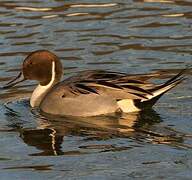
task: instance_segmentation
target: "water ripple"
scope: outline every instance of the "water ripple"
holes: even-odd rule
[[[30,108],[28,100],[36,82],[28,82],[8,90],[1,90],[0,121],[0,161],[4,161],[0,164],[1,179],[12,179],[16,177],[20,179],[29,179],[38,177],[40,179],[50,179],[54,177],[61,179],[87,179],[96,178],[123,179],[127,178],[154,179],[166,179],[171,176],[175,179],[191,179],[191,146],[192,142],[191,137],[191,107],[191,72],[188,72],[186,80],[163,97],[155,107],[156,112],[146,112],[139,115],[131,115],[127,117],[107,117],[80,119],[76,120],[47,117],[40,115],[38,111]],[[2,84],[14,77],[20,69],[24,58],[32,51],[39,49],[47,49],[57,54],[64,66],[64,78],[86,69],[101,69],[125,72],[133,74],[146,74],[154,81],[160,82],[175,74],[187,65],[191,65],[192,53],[192,26],[191,22],[192,16],[191,10],[192,2],[188,0],[179,1],[175,0],[120,0],[94,1],[86,0],[80,1],[46,0],[42,1],[36,0],[5,0],[0,2],[0,80]],[[38,171],[47,172],[42,174]]]

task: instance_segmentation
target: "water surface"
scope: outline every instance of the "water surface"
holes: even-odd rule
[[[90,118],[71,118],[47,117],[40,115],[37,111],[30,108],[28,100],[36,82],[28,82],[8,90],[1,90],[0,97],[0,173],[1,179],[44,179],[48,178],[59,179],[184,179],[191,179],[192,161],[192,110],[192,92],[191,72],[187,72],[188,79],[171,91],[160,100],[153,110],[136,114],[105,116]],[[23,59],[32,51],[40,49],[46,49],[58,54],[64,66],[64,77],[68,77],[81,70],[94,69],[101,69],[131,73],[146,74],[156,78],[155,82],[160,82],[177,73],[191,63],[192,55],[192,13],[191,9],[192,3],[186,0],[181,1],[167,0],[138,0],[116,1],[112,0],[100,1],[85,0],[81,1],[43,0],[45,1],[35,0],[28,1],[20,0],[5,0],[0,3],[0,80],[2,84],[13,77],[19,72]]]

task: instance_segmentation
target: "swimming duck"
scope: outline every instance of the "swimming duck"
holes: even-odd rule
[[[100,70],[89,70],[81,72],[60,82],[63,72],[62,64],[56,55],[46,50],[39,50],[29,54],[25,59],[23,63],[22,70],[17,77],[12,80],[5,85],[4,88],[8,88],[26,80],[36,80],[40,83],[34,90],[30,99],[30,103],[31,107],[38,107],[43,112],[48,114],[64,116],[68,115],[73,116],[94,116],[118,112],[123,112],[125,113],[141,111],[143,109],[152,107],[162,95],[183,81],[184,77],[183,76],[184,70],[164,83],[158,85],[148,82],[149,77],[147,78],[141,75],[129,75],[125,73],[115,72]]]

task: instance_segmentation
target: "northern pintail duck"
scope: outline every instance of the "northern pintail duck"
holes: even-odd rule
[[[31,107],[38,107],[42,112],[54,115],[59,115],[63,116],[67,115],[76,116],[93,116],[117,112],[123,112],[127,113],[132,112],[139,111],[148,107],[152,107],[161,96],[181,82],[184,78],[182,77],[184,70],[164,83],[157,85],[151,83],[146,80],[150,78],[145,78],[141,75],[130,75],[123,73],[100,70],[90,70],[81,72],[60,82],[63,72],[62,64],[56,55],[46,50],[40,50],[30,53],[23,62],[22,72],[20,72],[18,76],[6,84],[4,87],[7,88],[25,80],[36,80],[40,83],[33,92],[30,101]]]

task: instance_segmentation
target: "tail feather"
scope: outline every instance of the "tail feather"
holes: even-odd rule
[[[182,77],[184,73],[188,70],[188,68],[184,68],[186,69],[181,70],[178,74],[174,76],[165,83],[163,84],[166,85],[167,85],[174,82],[175,81],[179,79],[177,78],[184,78]]]
[[[179,84],[184,80],[187,78],[184,77],[184,73],[189,69],[187,68],[181,71],[176,75],[167,81],[165,83],[158,86],[149,90],[153,95],[147,95],[148,100],[142,100],[140,104],[141,105],[142,103],[142,107],[151,107],[157,102],[160,97],[168,91],[170,90]]]
[[[168,84],[166,83],[162,85],[158,86],[158,88],[152,90],[153,95],[152,96],[148,96],[148,99],[151,99],[155,97],[163,94],[170,90],[174,87],[182,82],[185,78],[181,77],[183,78],[180,78],[169,83]]]

